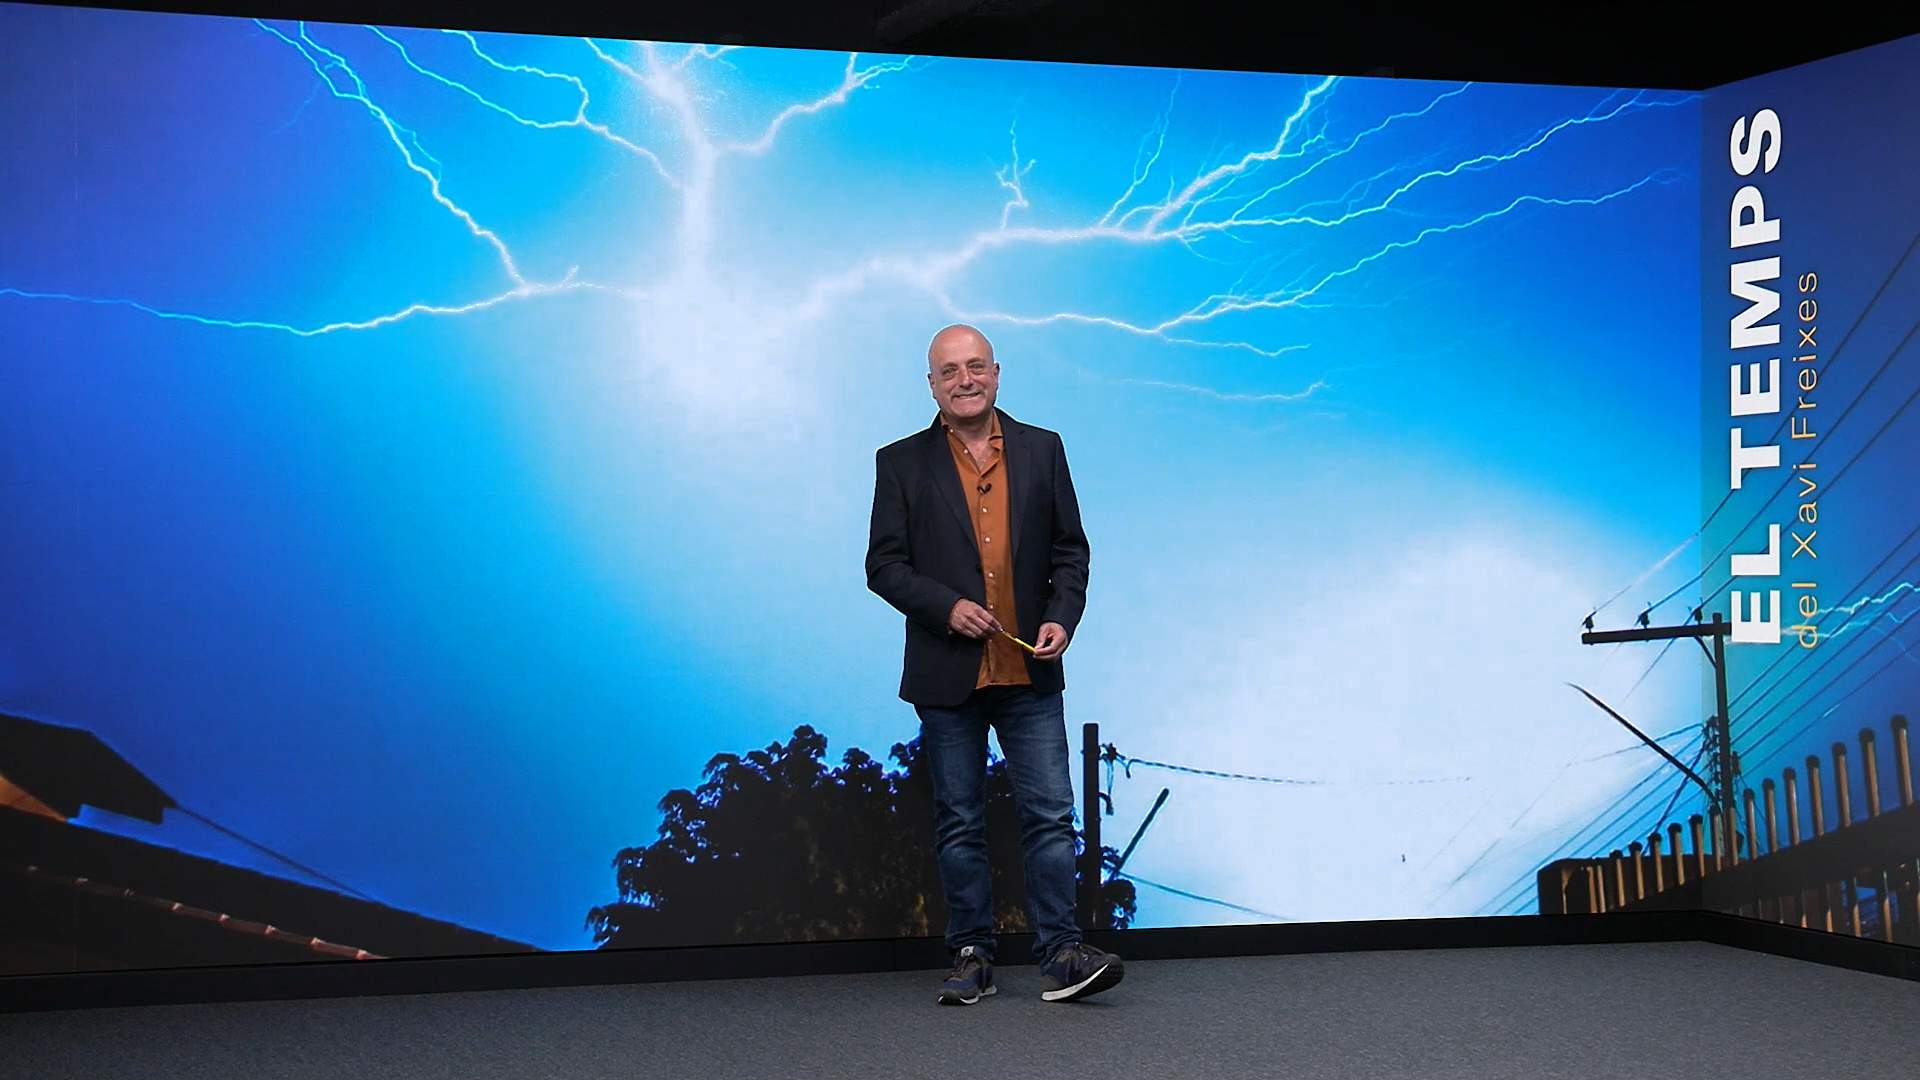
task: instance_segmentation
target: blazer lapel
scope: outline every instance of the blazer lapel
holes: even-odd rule
[[[958,470],[954,462],[948,438],[937,415],[926,437],[927,462],[933,485],[961,528],[969,547],[974,545],[972,526]]]
[[[1022,510],[1033,487],[1032,464],[1033,453],[1025,426],[1001,411],[1000,416],[1003,440],[1004,459],[1009,483],[1008,517],[1009,551],[1014,557],[1018,555],[1022,523]]]

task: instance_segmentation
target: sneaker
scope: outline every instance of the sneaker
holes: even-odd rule
[[[1079,999],[1110,989],[1122,980],[1124,973],[1122,957],[1079,942],[1061,947],[1041,967],[1043,1000],[1056,1002]]]
[[[941,1005],[971,1005],[996,992],[992,977],[991,961],[973,946],[965,946],[955,955],[953,969],[941,986],[937,1000]]]

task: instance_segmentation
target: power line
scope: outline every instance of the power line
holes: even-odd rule
[[[1130,872],[1119,872],[1114,875],[1171,894],[1225,908],[1230,909],[1280,922],[1295,921],[1286,916],[1177,888],[1138,876]]]
[[[1635,743],[1586,757],[1575,759],[1567,764],[1583,764],[1648,748],[1645,743],[1637,741]],[[1666,739],[1698,729],[1698,725],[1688,725],[1653,737],[1656,742],[1662,742]]]
[[[1686,777],[1681,782],[1677,787],[1674,794],[1665,808],[1656,820],[1661,821],[1668,820],[1675,806],[1687,789]],[[1689,764],[1689,769],[1696,769],[1705,751],[1708,744],[1703,740],[1700,747],[1695,752]]]
[[[1127,770],[1126,775],[1131,778],[1130,768],[1135,765],[1145,768],[1158,768],[1193,775],[1250,782],[1303,786],[1393,786],[1453,782],[1472,782],[1478,778],[1471,776],[1462,776],[1383,780],[1356,780],[1344,781],[1249,774],[1181,765],[1127,756],[1112,752],[1111,760],[1119,763]],[[1566,761],[1562,767],[1593,762],[1644,748],[1646,744],[1637,742],[1633,744]],[[1693,729],[1693,724],[1656,736],[1657,742]]]
[[[1839,342],[1825,364],[1830,367],[1839,361],[1839,357],[1847,348],[1847,342],[1853,341],[1853,332],[1859,331],[1861,325],[1866,322],[1866,318],[1880,302],[1880,298],[1887,292],[1887,286],[1892,286],[1894,277],[1898,277],[1901,272],[1901,267],[1907,266],[1907,259],[1911,259],[1915,249],[1920,247],[1920,233],[1914,233],[1914,238],[1907,241],[1907,250],[1901,253],[1901,258],[1893,260],[1893,269],[1889,269],[1885,275],[1880,281],[1880,286],[1874,290],[1874,296],[1867,301],[1865,306],[1860,308],[1860,312],[1853,320],[1853,325],[1848,325],[1846,334],[1841,334]],[[1706,532],[1709,525],[1713,525],[1713,521],[1730,502],[1734,502],[1734,490],[1728,487],[1728,492],[1722,496],[1720,496],[1720,500],[1711,511],[1707,511],[1707,516],[1699,524],[1699,528],[1694,529],[1692,536],[1688,536],[1688,540],[1682,543],[1682,548]],[[1705,568],[1725,553],[1723,549],[1718,555],[1701,563],[1701,572],[1691,578],[1684,584],[1660,600],[1655,601],[1646,607],[1650,610],[1660,605],[1685,592],[1688,587],[1707,575]],[[1847,413],[1853,410],[1853,405],[1857,404],[1866,395],[1866,391],[1873,384],[1875,379],[1880,379],[1880,373],[1886,369],[1888,364],[1893,362],[1893,357],[1890,353],[1885,360],[1880,363],[1880,369],[1876,369],[1871,379],[1866,380],[1866,386],[1860,386],[1860,391],[1847,405],[1847,409],[1841,412],[1841,421],[1847,420]],[[1774,430],[1766,438],[1766,442],[1771,442],[1777,438],[1780,438],[1780,432],[1785,429],[1794,417],[1789,413],[1780,418],[1780,423],[1774,426]],[[1599,615],[1603,609],[1615,601],[1632,588],[1632,583],[1614,594],[1593,611],[1592,615],[1588,615],[1588,619],[1592,619],[1595,615]],[[1780,498],[1780,490],[1786,490],[1787,482],[1782,482],[1780,489],[1766,497],[1766,502],[1761,503],[1761,509],[1773,503],[1776,498]],[[1655,563],[1655,569],[1659,569],[1659,565],[1664,565],[1671,556],[1669,552],[1667,556],[1662,558],[1660,563]],[[1736,532],[1736,536],[1754,524],[1750,521]],[[1645,580],[1651,571],[1647,571],[1644,575],[1640,575],[1640,580]],[[1839,421],[1835,422],[1833,427],[1839,427]],[[1900,351],[1898,347],[1894,349],[1895,354]],[[1907,336],[1912,336],[1912,331],[1908,331]],[[1828,434],[1832,434],[1832,429],[1828,429]],[[1920,329],[1920,325],[1916,325],[1916,329]],[[1728,548],[1732,548],[1732,544],[1728,544]],[[1792,480],[1790,476],[1788,480]]]
[[[1130,779],[1132,767],[1155,768],[1192,775],[1246,782],[1296,786],[1402,786],[1476,781],[1474,776],[1456,776],[1379,780],[1332,780],[1250,774],[1188,766],[1132,757],[1115,753],[1112,759],[1121,764]],[[1592,762],[1644,748],[1643,742],[1564,762],[1562,767]],[[1689,730],[1682,728],[1658,737],[1662,739]]]
[[[1621,714],[1592,693],[1575,684],[1567,684],[1577,691],[1638,737],[1670,764],[1678,768],[1705,790],[1710,790],[1708,784],[1670,752],[1658,744],[1657,740],[1641,731]]]
[[[1668,652],[1680,638],[1670,638],[1656,655],[1652,661],[1621,699],[1621,704],[1624,708],[1627,701],[1651,673]]]
[[[1131,777],[1131,767],[1156,768],[1187,774],[1239,781],[1283,785],[1312,786],[1392,786],[1460,782],[1469,782],[1475,778],[1468,776],[1456,776],[1387,780],[1333,780],[1257,775],[1186,766],[1116,754],[1115,758]]]
[[[1201,768],[1132,757],[1120,754],[1109,747],[1112,761],[1122,764],[1130,778],[1132,766],[1138,765],[1144,768],[1159,768],[1186,774],[1241,781],[1296,786],[1334,786],[1344,782],[1293,777],[1267,776]],[[1126,878],[1174,894],[1244,912],[1284,921],[1286,917],[1227,901],[1182,890],[1123,872],[1116,872],[1114,876]],[[1644,743],[1636,743],[1569,760],[1561,764],[1554,780],[1572,766],[1598,761],[1647,748]],[[1363,786],[1420,784],[1446,782],[1466,782],[1476,778],[1469,776],[1380,781],[1359,781],[1345,782]],[[1694,724],[1657,735],[1656,741],[1662,741],[1698,728]],[[1516,825],[1545,794],[1545,789],[1528,806],[1516,820]],[[1469,867],[1476,864],[1499,843],[1501,838],[1497,838],[1494,844],[1479,856]],[[1646,784],[1644,779],[1633,791]],[[1452,838],[1440,850],[1452,844]],[[1611,805],[1618,805],[1620,800]]]
[[[1524,906],[1528,898],[1528,890],[1538,886],[1532,874],[1521,878],[1497,896],[1492,911],[1496,914],[1506,913],[1517,906]],[[1682,776],[1666,807],[1650,820],[1656,825],[1669,819],[1675,805],[1690,786],[1690,781]],[[1607,837],[1608,842],[1583,845],[1600,849],[1615,848],[1613,840],[1619,836],[1616,827],[1634,814],[1633,810],[1617,818],[1600,834]],[[1656,786],[1637,801],[1635,810],[1648,803],[1649,797],[1657,800],[1660,788]],[[1706,749],[1704,742],[1693,758],[1696,764]],[[1637,829],[1630,834],[1635,842],[1644,838]],[[1543,861],[1543,866],[1561,858],[1561,853],[1557,852],[1554,857]],[[1657,777],[1657,773],[1642,781],[1640,786]]]
[[[1836,659],[1852,642],[1826,649],[1802,650],[1801,658],[1763,694],[1763,699],[1773,694],[1776,688],[1811,661],[1813,657],[1824,651],[1825,655],[1805,677],[1791,689],[1783,693],[1767,706],[1748,719],[1749,731],[1763,720],[1777,712],[1803,687]],[[1889,578],[1888,582],[1901,578],[1911,567],[1920,562],[1920,552],[1916,552],[1901,569]],[[1841,676],[1836,676],[1834,682]]]
[[[1602,836],[1610,838],[1624,821],[1641,815],[1650,798],[1657,798],[1660,789],[1656,786],[1645,794],[1635,795],[1659,779],[1665,772],[1664,762],[1654,768],[1624,794],[1593,817],[1590,824],[1547,854],[1539,863],[1544,865],[1566,856],[1570,851],[1589,846]],[[1528,889],[1536,887],[1537,868],[1523,873],[1494,895],[1500,908],[1513,901],[1500,898],[1524,895]],[[1603,827],[1599,824],[1600,819],[1615,808],[1631,800],[1632,806]]]
[[[1868,440],[1843,463],[1839,472],[1826,483],[1823,497],[1830,497],[1833,490],[1850,470],[1852,466],[1858,462],[1878,439],[1882,435],[1901,417],[1920,395],[1920,384],[1902,403],[1881,425]],[[1755,514],[1738,532],[1743,532],[1757,522],[1780,491],[1776,491],[1768,500],[1757,508]],[[1716,589],[1703,592],[1702,597],[1715,596],[1733,584],[1735,579],[1731,577]],[[1916,333],[1920,333],[1920,321],[1916,321],[1903,341],[1901,349]],[[1727,553],[1737,543],[1738,533],[1735,533],[1735,539],[1731,540],[1715,559]],[[1791,472],[1782,485],[1781,491],[1796,478]],[[1655,604],[1657,606],[1686,588],[1683,584],[1681,588]],[[1693,580],[1697,581],[1704,577],[1705,567]],[[1833,429],[1829,429],[1829,436]]]
[[[1849,587],[1838,591],[1838,595],[1844,597],[1853,595],[1902,548],[1920,534],[1920,522],[1906,536],[1888,550],[1878,562]],[[1790,654],[1792,650],[1780,650],[1771,662],[1749,681],[1731,700],[1736,703],[1757,687],[1762,680]],[[1816,626],[1833,613],[1835,607],[1829,607],[1816,622]]]
[[[1502,832],[1503,837],[1519,825],[1571,767],[1648,748],[1642,741],[1595,755],[1570,760],[1561,764],[1546,784]],[[1462,881],[1473,868],[1497,847],[1501,840],[1499,836],[1437,894],[1429,902],[1437,902]],[[1422,872],[1459,838],[1473,818],[1481,812],[1478,808],[1421,866]],[[1655,737],[1656,742],[1686,732],[1690,728],[1683,728]]]
[[[1619,834],[1619,829],[1626,821],[1639,818],[1650,799],[1658,797],[1658,787],[1635,798],[1637,794],[1654,782],[1666,771],[1666,763],[1662,760],[1638,782],[1595,815],[1591,823],[1558,846],[1541,861],[1542,865],[1559,859],[1575,848],[1591,846],[1602,837],[1610,840]],[[1499,908],[1503,908],[1513,901],[1500,899],[1518,892],[1524,894],[1525,889],[1535,884],[1534,871],[1523,874],[1495,895]],[[1603,826],[1598,824],[1599,820],[1614,809],[1630,801],[1633,805]],[[1696,736],[1704,737],[1704,728],[1695,728]],[[1677,747],[1684,750],[1691,740]]]
[[[1637,587],[1665,567],[1700,536],[1705,527],[1704,522],[1702,526],[1641,573],[1638,577],[1595,606],[1589,618],[1604,610],[1626,593]]]
[[[1911,658],[1903,643],[1900,653],[1892,656],[1869,676],[1833,702],[1826,711],[1808,721],[1785,740],[1784,744],[1791,744],[1813,726],[1837,710],[1840,704],[1869,685],[1901,659]],[[1885,640],[1894,640],[1890,634]]]
[[[1594,841],[1604,839],[1598,846],[1608,846],[1613,839],[1620,835],[1620,826],[1627,820],[1635,816],[1640,805],[1647,802],[1647,796],[1643,795],[1636,801],[1635,806],[1615,818],[1591,837],[1586,840],[1585,844],[1592,845]],[[1705,752],[1707,743],[1704,727],[1696,730],[1701,739],[1691,759],[1692,763],[1697,764]],[[1655,820],[1663,820],[1667,811],[1663,811]],[[1681,780],[1686,783],[1689,778],[1682,776]],[[1651,795],[1657,799],[1657,789]],[[1658,775],[1658,769],[1654,775]]]
[[[1465,816],[1452,834],[1440,845],[1432,851],[1419,867],[1417,873],[1424,874],[1442,854],[1449,850],[1465,831],[1486,809],[1490,799],[1484,799],[1473,812]],[[1440,895],[1444,895],[1444,889],[1442,893],[1429,899],[1429,905],[1438,900]],[[1554,782],[1564,773],[1564,768],[1554,774]]]
[[[176,804],[176,808],[184,814],[249,847],[314,878],[332,885],[346,893],[378,904],[374,898],[359,890],[253,840],[189,808]]]
[[[1623,746],[1598,753],[1591,753],[1585,757],[1575,757],[1570,761],[1564,761],[1553,773],[1553,778],[1549,778],[1544,788],[1540,788],[1540,794],[1526,804],[1526,809],[1507,826],[1507,831],[1519,825],[1541,800],[1553,787],[1574,765],[1587,765],[1593,761],[1604,761],[1609,757],[1618,757],[1624,753],[1633,753],[1638,749],[1647,749],[1647,745],[1642,742],[1635,742],[1630,746]],[[1421,864],[1421,872],[1427,872],[1427,867],[1431,867],[1441,855],[1467,832],[1467,828],[1486,808],[1486,802],[1483,798],[1481,804],[1463,821],[1459,822],[1459,828],[1453,829],[1453,836],[1448,836],[1445,843],[1433,848],[1432,855],[1427,855],[1427,861]],[[1684,734],[1693,728],[1675,728],[1669,732],[1655,736],[1655,742],[1664,742],[1677,734]],[[1452,891],[1453,886],[1459,883],[1459,875],[1447,887],[1431,899],[1439,899]],[[1487,851],[1492,851],[1492,846],[1480,853],[1480,859],[1485,859]],[[1461,876],[1465,876],[1465,872],[1461,872]]]
[[[1891,633],[1872,646],[1856,656],[1853,661],[1824,685],[1815,690],[1803,704],[1809,704],[1822,693],[1836,686],[1855,668],[1867,658],[1890,642],[1898,643],[1897,639]],[[1773,714],[1803,686],[1828,665],[1838,658],[1837,651],[1812,672],[1798,685],[1771,708],[1753,719],[1752,724],[1757,725],[1763,719]],[[1763,744],[1790,721],[1792,714],[1788,712],[1775,722],[1773,726],[1753,740],[1752,744],[1756,747]],[[1797,738],[1799,734],[1806,730],[1823,717],[1817,717],[1796,731],[1793,738]],[[1764,757],[1756,751],[1747,755],[1753,759],[1758,760]],[[1884,667],[1860,685],[1864,686],[1878,676]],[[1898,660],[1904,653],[1905,646],[1901,645],[1903,653],[1890,659],[1888,666],[1894,661]]]
[[[1658,787],[1645,795],[1638,794],[1665,774],[1665,762],[1660,762],[1624,793],[1596,814],[1587,826],[1579,830],[1540,860],[1541,866],[1566,856],[1569,851],[1590,845],[1602,835],[1611,836],[1624,820],[1641,814],[1649,796],[1657,798]],[[1528,871],[1520,875],[1507,886],[1494,894],[1496,899],[1516,893],[1523,893],[1535,884],[1535,871]],[[1628,810],[1604,826],[1599,824],[1601,819],[1616,808],[1629,802],[1633,803]],[[1507,838],[1500,837],[1494,843],[1504,842]]]
[[[1556,786],[1568,767],[1563,765],[1528,803],[1506,828],[1477,856],[1458,872],[1452,880],[1429,903],[1436,902],[1457,886],[1490,854],[1499,847],[1500,843],[1527,817],[1544,797]]]
[[[1814,649],[1800,649],[1794,663],[1785,671],[1763,692],[1755,703],[1756,710],[1784,683],[1808,664],[1812,662],[1814,657],[1824,652],[1819,665],[1809,674],[1809,678],[1823,668],[1852,642],[1836,646],[1829,646],[1826,650]],[[1752,717],[1749,726],[1757,725],[1760,720],[1770,716],[1808,680],[1803,681]],[[1920,564],[1920,552],[1916,552],[1907,562],[1887,580],[1889,584],[1904,578],[1905,574],[1917,564]],[[1845,628],[1852,620],[1847,623],[1842,623],[1841,630]],[[1837,630],[1835,635],[1829,635],[1829,642],[1837,635]],[[1788,655],[1783,649],[1781,656]],[[1779,657],[1776,657],[1775,663],[1779,663]]]

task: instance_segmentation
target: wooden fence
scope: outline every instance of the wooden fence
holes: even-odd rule
[[[1806,757],[1804,777],[1792,767],[1742,794],[1740,821],[1724,821],[1720,808],[1654,829],[1644,844],[1636,841],[1603,857],[1558,860],[1542,868],[1537,877],[1542,914],[1681,909],[1708,909],[1892,942],[1920,944],[1920,806],[1916,801],[1906,718],[1896,715],[1891,722],[1891,770],[1897,803],[1884,798],[1878,739],[1870,727],[1859,732],[1857,760],[1846,743],[1833,743],[1826,768],[1818,756]],[[1823,789],[1829,776],[1833,787],[1830,801]],[[1827,819],[1829,800],[1836,813]]]

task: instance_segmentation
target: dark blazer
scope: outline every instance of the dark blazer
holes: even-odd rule
[[[899,697],[918,705],[955,706],[974,690],[985,642],[949,630],[948,615],[961,596],[985,605],[985,580],[965,493],[938,415],[927,429],[877,450],[876,477],[866,567],[868,587],[906,616],[904,666]],[[1059,623],[1072,638],[1084,610],[1090,552],[1059,434],[1019,422],[1000,410],[1005,468],[1009,485],[1009,520],[1015,610],[1019,626],[1007,628],[1031,644],[1043,622]],[[1022,653],[1035,691],[1049,693],[1065,688],[1061,660],[1038,661]]]

